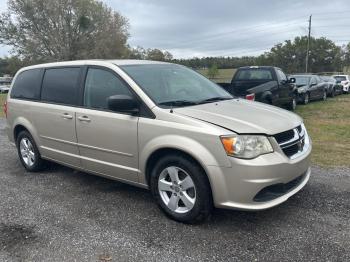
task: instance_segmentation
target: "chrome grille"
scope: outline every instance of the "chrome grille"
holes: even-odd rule
[[[307,150],[307,149],[309,145],[309,139],[305,128],[303,124],[299,126],[290,130],[276,134],[274,137],[282,150],[287,157],[291,159],[293,159],[297,157]]]

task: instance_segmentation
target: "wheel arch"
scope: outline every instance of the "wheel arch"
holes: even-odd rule
[[[39,142],[40,140],[37,133],[36,129],[32,124],[32,123],[25,118],[21,117],[18,117],[13,123],[12,133],[14,140],[15,144],[19,133],[22,131],[26,131],[31,135],[33,139],[36,144],[39,151],[40,153],[40,146]]]
[[[211,181],[209,174],[208,176],[208,171],[203,164],[198,159],[188,152],[185,151],[181,149],[179,149],[172,147],[164,147],[156,150],[149,156],[146,162],[144,172],[145,177],[145,181],[149,187],[150,183],[151,173],[153,168],[157,162],[158,160],[167,155],[173,154],[174,155],[179,155],[190,159],[194,162],[202,169],[204,176],[208,183],[210,187],[210,191],[211,197],[213,197]]]

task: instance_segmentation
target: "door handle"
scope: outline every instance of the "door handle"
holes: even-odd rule
[[[88,116],[82,116],[78,117],[78,120],[84,122],[91,122],[91,119],[88,118]]]
[[[62,118],[71,120],[72,118],[73,120],[73,116],[67,113],[63,113],[65,114],[62,114]]]

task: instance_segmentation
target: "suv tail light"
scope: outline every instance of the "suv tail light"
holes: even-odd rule
[[[6,119],[7,117],[8,107],[7,102],[6,100],[3,106],[3,110],[5,114]]]
[[[250,94],[246,95],[246,99],[252,101],[256,100],[255,99],[255,93]]]

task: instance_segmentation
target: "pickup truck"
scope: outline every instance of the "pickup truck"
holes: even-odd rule
[[[231,83],[217,83],[224,88],[234,96],[240,97],[282,107],[285,107],[290,110],[294,110],[296,108],[297,100],[297,93],[294,78],[288,78],[284,72],[280,68],[269,66],[250,66],[238,68],[233,77]]]

